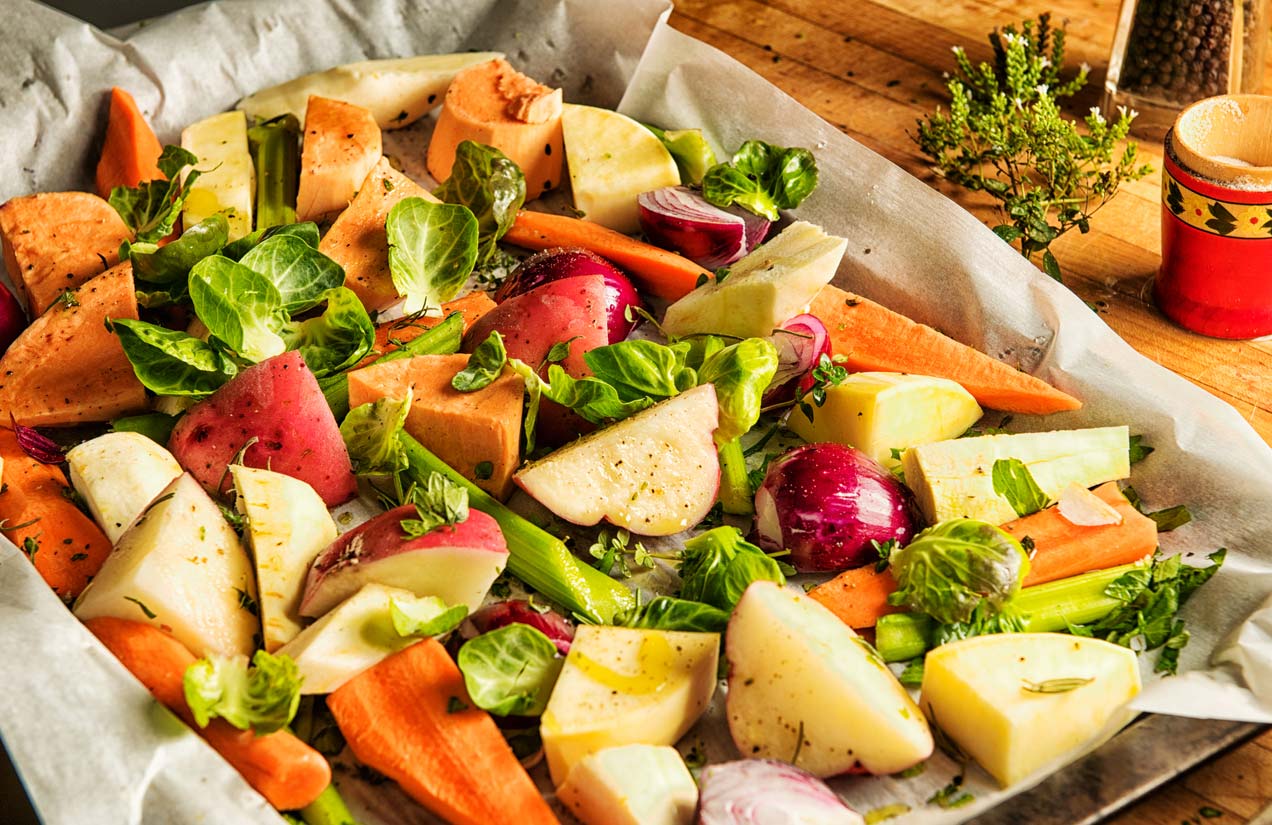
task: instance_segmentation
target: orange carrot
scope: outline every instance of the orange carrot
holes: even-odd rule
[[[156,165],[162,151],[160,142],[140,111],[133,97],[125,90],[115,87],[111,91],[109,116],[105,141],[96,171],[96,189],[101,198],[107,198],[115,186],[135,187],[142,182],[166,178]]]
[[[59,466],[40,463],[26,454],[19,445],[15,433],[9,429],[0,429],[0,458],[3,462],[0,490],[0,528],[6,537],[31,557],[37,571],[59,597],[68,602],[74,599],[98,571],[111,550],[111,542],[92,520],[76,507],[69,496],[71,489]]]
[[[1021,539],[1027,536],[1034,542],[1035,551],[1023,586],[1032,586],[1137,561],[1152,554],[1157,546],[1157,529],[1153,520],[1142,514],[1126,499],[1114,481],[1095,488],[1094,493],[1122,515],[1121,523],[1098,526],[1072,525],[1055,506],[1003,525],[1002,529]],[[877,572],[872,564],[842,573],[810,591],[810,596],[828,608],[852,628],[873,627],[880,617],[904,609],[889,605],[887,599],[897,586],[890,571]]]
[[[596,223],[576,218],[522,210],[502,240],[514,245],[536,250],[558,247],[581,247],[606,258],[626,270],[643,290],[670,301],[679,299],[694,289],[702,277],[712,277],[711,273],[687,258],[634,239]]]
[[[1152,554],[1158,545],[1157,526],[1152,519],[1138,511],[1123,495],[1116,482],[1109,482],[1093,490],[1094,494],[1115,509],[1123,517],[1119,524],[1086,527],[1072,525],[1055,506],[1003,525],[1002,529],[1020,539],[1027,536],[1033,541],[1036,551],[1031,561],[1030,571],[1024,582],[1025,586],[1041,584],[1094,570],[1132,563]]]
[[[461,672],[440,643],[428,638],[397,653],[350,680],[328,697],[328,706],[353,753],[361,762],[397,781],[409,795],[438,816],[455,825],[480,825],[508,821],[511,814],[523,825],[544,825],[558,821],[486,712],[475,707],[465,688]]]
[[[1081,402],[1069,395],[1032,376],[864,298],[827,285],[811,304],[811,312],[827,326],[835,356],[845,358],[844,364],[849,370],[897,372],[948,378],[962,385],[985,407],[1008,412],[1044,414],[1081,408]]]
[[[183,679],[185,671],[196,658],[182,644],[160,629],[142,622],[108,617],[96,617],[85,622],[86,626],[157,699],[181,718],[243,776],[246,781],[280,811],[300,809],[312,803],[328,786],[331,776],[330,766],[322,755],[288,731],[282,730],[259,736],[249,730],[239,730],[221,719],[212,719],[204,729],[197,726],[184,698]]]

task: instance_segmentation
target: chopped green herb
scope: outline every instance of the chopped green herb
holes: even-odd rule
[[[899,543],[894,539],[889,539],[881,543],[872,539],[871,544],[877,553],[879,558],[875,565],[876,571],[881,573],[887,569],[889,565],[891,555],[897,548]]]
[[[1224,812],[1214,807],[1204,806],[1197,811],[1201,817],[1209,819],[1222,817]]]
[[[40,548],[39,542],[33,537],[27,536],[23,541],[22,548],[33,564],[35,561],[36,555]]]
[[[233,588],[238,595],[238,606],[254,616],[259,616],[259,606],[255,598],[243,588]]]
[[[1132,465],[1143,460],[1154,451],[1154,448],[1143,443],[1143,435],[1129,435],[1129,460]]]
[[[570,344],[582,336],[576,336],[553,344],[549,350],[545,359],[545,364],[556,363],[564,361],[570,355]]]
[[[974,801],[974,795],[962,790],[964,775],[958,774],[947,785],[927,800],[928,804],[936,804],[945,809],[950,809],[962,807]]]
[[[922,775],[925,771],[928,763],[925,761],[916,764],[904,770],[892,775],[893,777],[903,779],[913,778],[917,776]]]
[[[908,687],[917,687],[921,685],[924,673],[924,657],[920,656],[910,661],[905,667],[898,679],[902,684]]]
[[[448,698],[447,707],[447,714],[453,714],[469,710],[470,706],[456,696],[452,696]]]
[[[707,763],[707,757],[699,744],[695,743],[683,757],[686,766],[691,770],[698,770],[704,767]]]
[[[138,599],[130,596],[125,596],[124,599],[137,605],[147,619],[152,619],[156,618],[156,614],[142,602]]]
[[[1042,510],[1051,503],[1049,498],[1034,479],[1027,465],[1015,458],[995,460],[992,470],[992,482],[994,492],[1006,500],[1020,518]]]
[[[895,803],[873,809],[867,812],[864,817],[864,822],[868,825],[873,825],[906,814],[911,810],[910,806],[902,803]]]
[[[843,382],[848,376],[847,369],[835,363],[829,355],[823,353],[812,372],[813,384],[810,390],[799,402],[799,407],[811,422],[814,417],[813,406],[808,403],[809,397],[817,408],[825,405],[827,389]]]
[[[80,552],[72,555],[69,559],[73,562],[77,562],[85,560],[89,557],[87,553]]]
[[[70,308],[80,306],[75,290],[69,289],[60,294],[55,301],[56,304],[60,305],[64,308]]]
[[[429,474],[425,487],[414,485],[406,492],[404,503],[415,504],[418,519],[402,519],[401,527],[406,538],[416,538],[427,534],[440,527],[466,521],[469,513],[469,498],[467,489],[452,482],[444,476],[434,471]]]
[[[632,556],[633,563],[638,567],[651,568],[655,566],[654,558],[639,541],[630,545],[630,533],[624,529],[619,529],[612,535],[603,530],[598,535],[598,540],[588,548],[589,554],[598,561],[594,566],[606,574],[620,578],[629,578],[633,572],[627,560],[628,555]]]
[[[479,480],[487,480],[491,478],[493,474],[493,463],[489,461],[483,461],[476,464],[474,470],[475,477]]]
[[[1022,679],[1022,690],[1029,693],[1042,694],[1050,694],[1067,693],[1094,681],[1093,677],[1071,677],[1067,678],[1055,678],[1036,682],[1026,679]]]

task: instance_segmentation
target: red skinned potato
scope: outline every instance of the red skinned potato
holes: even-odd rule
[[[569,278],[590,275],[601,275],[606,281],[606,299],[605,304],[610,344],[624,340],[636,325],[638,318],[632,313],[633,320],[627,320],[629,308],[641,308],[643,305],[632,283],[624,273],[604,258],[586,249],[558,247],[541,251],[524,260],[501,284],[493,298],[499,303],[530,291],[544,284]]]
[[[516,358],[532,366],[542,364],[554,344],[573,338],[568,356],[560,364],[567,373],[576,378],[591,374],[582,355],[589,350],[609,343],[606,282],[602,275],[592,274],[562,279],[543,284],[523,294],[505,300],[475,323],[465,335],[463,350],[470,352],[496,330],[502,334],[509,359]]]
[[[280,472],[310,484],[329,507],[348,501],[356,492],[356,481],[347,451],[333,415],[312,372],[297,351],[289,351],[248,368],[210,396],[191,407],[174,428],[167,446],[179,463],[214,496],[227,491],[233,485],[227,466],[243,450],[243,465]]]
[[[788,561],[800,572],[835,571],[865,565],[879,558],[872,542],[896,541],[899,546],[908,543],[920,524],[913,496],[886,469],[860,451],[837,443],[814,443],[792,449],[771,463],[755,499],[757,543],[768,552],[789,550]]]
[[[508,555],[507,546],[497,522],[491,516],[470,508],[467,519],[452,525],[443,525],[415,539],[405,535],[402,520],[419,518],[414,505],[404,505],[388,511],[342,535],[315,559],[307,580],[300,608],[301,616],[318,617],[358,591],[362,586],[373,582],[409,590],[418,596],[439,596],[448,606],[465,605],[472,609],[480,605],[491,584],[504,568]]]

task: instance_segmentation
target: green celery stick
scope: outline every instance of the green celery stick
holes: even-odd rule
[[[359,825],[339,794],[333,782],[323,791],[315,801],[301,810],[300,815],[306,825]]]
[[[745,456],[739,439],[733,439],[719,448],[719,454],[721,473],[719,500],[725,513],[736,515],[751,515],[753,511],[753,499],[746,464]]]
[[[517,514],[455,471],[408,434],[403,433],[400,438],[408,462],[407,477],[422,485],[432,471],[436,471],[468,490],[470,506],[491,516],[499,523],[509,549],[508,570],[547,598],[594,622],[612,623],[616,615],[635,606],[635,597],[626,587],[573,555],[563,542]]]
[[[300,125],[295,115],[285,114],[258,124],[247,131],[256,175],[256,229],[261,230],[272,226],[296,223],[295,207],[297,198],[300,160]]]
[[[1123,604],[1120,600],[1105,594],[1105,589],[1115,580],[1131,570],[1143,568],[1145,563],[1135,563],[1092,572],[1022,589],[1013,601],[1024,617],[1026,632],[1062,632],[1070,625],[1084,624],[1098,620]],[[898,613],[881,617],[876,626],[876,647],[886,662],[905,661],[921,655],[931,647],[932,619],[924,614]]]

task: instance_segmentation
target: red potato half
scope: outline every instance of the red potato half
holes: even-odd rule
[[[582,355],[589,350],[609,343],[609,329],[606,309],[608,296],[605,278],[600,273],[562,279],[543,284],[523,294],[507,299],[485,315],[470,328],[464,339],[464,351],[470,352],[494,331],[499,331],[503,337],[508,356],[536,367],[544,361],[553,345],[574,338],[569,353],[561,365],[569,375],[577,378],[592,374]]]
[[[720,467],[713,434],[718,425],[718,406],[714,387],[707,383],[586,436],[529,465],[516,474],[513,481],[558,516],[576,524],[593,525],[603,519],[639,535],[658,536],[675,534],[701,521],[715,503],[719,485]]]
[[[241,462],[246,466],[279,472],[310,484],[329,507],[345,502],[356,494],[356,481],[348,454],[333,414],[315,378],[298,351],[290,351],[248,368],[207,398],[190,408],[173,430],[167,446],[179,463],[214,495],[228,491],[233,482],[226,468],[249,442]]]
[[[730,732],[739,751],[751,758],[788,761],[798,753],[797,765],[817,777],[827,777],[845,773],[894,774],[930,757],[934,744],[927,720],[903,687],[874,652],[845,624],[811,597],[768,581],[751,583],[732,613],[726,633],[726,657],[729,669],[726,710]],[[805,737],[802,747],[797,741],[800,731]]]
[[[402,527],[402,520],[419,518],[414,505],[404,505],[387,512],[342,535],[316,558],[310,571],[300,609],[301,616],[319,617],[369,583],[378,583],[411,591],[418,596],[439,596],[448,606],[463,605],[474,611],[481,604],[491,584],[506,567],[508,548],[497,522],[485,513],[470,508],[467,520],[437,528],[418,538],[408,538]]]

